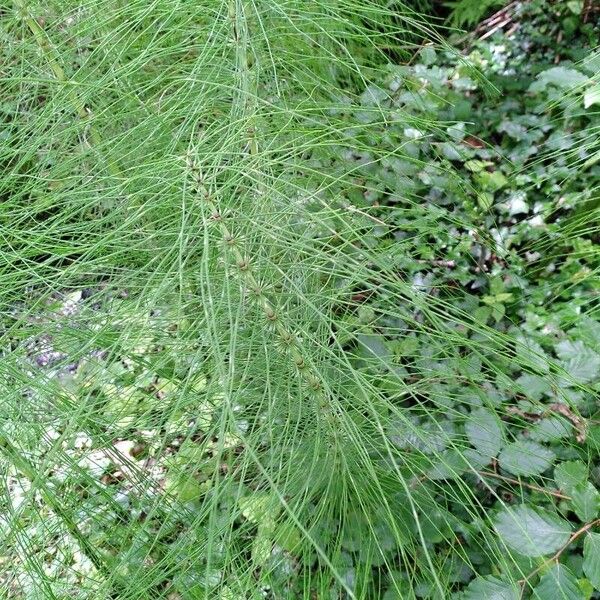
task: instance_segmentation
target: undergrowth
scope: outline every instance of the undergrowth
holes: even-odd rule
[[[590,598],[600,586],[597,402],[600,367],[600,326],[598,311],[597,213],[598,101],[597,57],[535,72],[522,68],[522,104],[499,105],[515,78],[497,45],[477,47],[466,57],[446,48],[411,8],[374,1],[104,0],[2,4],[2,140],[0,193],[1,459],[3,478],[0,555],[1,581],[6,598],[223,598]]]

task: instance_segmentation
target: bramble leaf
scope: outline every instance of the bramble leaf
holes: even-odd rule
[[[520,440],[510,444],[504,448],[500,454],[499,459],[500,464],[503,469],[515,475],[535,475],[540,474],[549,468],[555,459],[555,454],[550,450],[535,442],[524,440]]]
[[[583,572],[593,585],[595,589],[600,590],[600,534],[596,533],[588,533],[584,541],[583,554]]]
[[[578,584],[577,577],[564,565],[559,563],[555,565],[541,577],[540,581],[533,591],[532,600],[585,600],[585,596]]]
[[[514,507],[508,507],[504,509],[497,515],[494,526],[499,536],[506,545],[525,556],[534,557],[542,556],[555,552],[568,542],[571,532],[571,526],[568,522],[555,514],[546,510],[536,509],[525,504]]]

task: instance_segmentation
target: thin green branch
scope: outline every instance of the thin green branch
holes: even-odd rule
[[[44,480],[44,474],[38,474],[35,468],[21,453],[4,434],[0,433],[0,451],[7,459],[30,483],[33,489],[38,489],[44,501],[59,517],[67,530],[79,546],[82,552],[102,575],[109,581],[113,578],[113,574],[106,564],[101,556],[92,545],[88,539],[68,513],[62,507],[59,499],[48,487]]]
[[[72,84],[73,83],[67,76],[46,33],[39,23],[30,13],[25,0],[14,0],[14,4],[20,16],[31,32],[40,50],[54,75],[56,80],[66,85],[68,97],[74,110],[82,122],[86,123],[90,144],[97,149],[102,145],[102,137],[92,123],[93,113],[81,98]],[[108,168],[112,176],[120,176],[120,170],[115,164],[109,161]]]

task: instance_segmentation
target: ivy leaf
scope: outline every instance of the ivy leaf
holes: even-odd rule
[[[471,413],[469,419],[465,425],[466,434],[469,441],[481,454],[492,458],[496,457],[502,447],[503,439],[503,430],[501,422],[493,411],[485,408],[479,408]]]
[[[588,533],[584,541],[583,556],[583,571],[596,590],[600,590],[600,534],[594,533]]]
[[[540,474],[551,466],[555,458],[555,456],[553,452],[537,443],[526,440],[520,440],[507,445],[500,454],[499,459],[500,464],[503,469],[515,475],[535,475]]]
[[[533,591],[532,600],[585,600],[585,596],[578,584],[577,578],[565,565],[559,564],[555,564],[550,570],[541,577],[540,581]]]
[[[508,507],[504,509],[497,515],[494,526],[499,536],[505,544],[522,555],[530,557],[538,557],[555,552],[569,541],[572,528],[568,522],[555,514],[546,510],[536,509],[524,504],[514,507]]]
[[[572,495],[574,489],[577,485],[586,482],[588,475],[588,470],[585,464],[581,461],[567,461],[559,464],[554,471],[554,478],[558,487],[568,495]]]
[[[587,522],[591,521],[597,517],[600,506],[600,494],[590,481],[583,483],[578,483],[574,488],[571,493],[572,498],[571,502],[574,510],[577,515],[582,521]]]
[[[471,582],[466,589],[463,596],[464,600],[480,600],[485,598],[487,600],[519,600],[520,596],[520,591],[518,587],[515,583],[509,583],[492,576],[478,577]]]

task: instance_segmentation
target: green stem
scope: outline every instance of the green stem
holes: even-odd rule
[[[250,262],[239,247],[236,238],[224,221],[215,201],[203,182],[202,176],[199,169],[190,158],[187,165],[194,177],[196,191],[211,213],[212,220],[218,224],[224,244],[234,260],[239,278],[250,291],[255,302],[264,314],[268,322],[272,324],[283,346],[286,347],[296,369],[301,378],[316,395],[321,409],[327,414],[335,432],[337,428],[323,388],[321,377],[316,374],[298,346],[296,337],[282,322],[275,303],[269,299],[253,274]]]
[[[223,241],[237,268],[238,276],[246,288],[250,290],[255,302],[264,314],[268,322],[272,324],[276,333],[291,359],[300,377],[316,395],[319,408],[328,416],[335,438],[339,429],[325,393],[322,380],[309,363],[298,346],[296,337],[282,322],[275,303],[267,297],[262,287],[252,273],[251,263],[239,246],[234,234],[225,223],[218,204],[205,185],[202,174],[193,157],[188,157],[187,167],[192,174],[197,194],[210,212],[212,220],[218,224]],[[229,0],[229,17],[232,23],[232,33],[236,51],[236,66],[239,83],[238,87],[240,94],[234,106],[238,108],[241,118],[249,123],[247,130],[250,155],[257,157],[259,149],[254,120],[255,107],[250,107],[250,99],[257,96],[251,89],[251,68],[248,58],[249,32],[242,0]],[[265,194],[260,183],[258,192]]]
[[[60,501],[46,486],[34,467],[11,442],[4,434],[0,433],[0,451],[14,467],[28,479],[33,489],[38,489],[44,501],[58,516],[62,521],[70,535],[76,540],[83,554],[89,559],[96,569],[110,581],[112,577],[112,573],[105,564],[102,558],[68,513],[62,507]]]
[[[74,110],[81,120],[87,124],[88,134],[90,144],[97,149],[102,143],[102,138],[91,122],[93,115],[91,110],[79,96],[72,86],[73,82],[69,80],[57,57],[48,37],[45,32],[36,19],[31,16],[24,0],[13,0],[15,6],[23,20],[32,33],[39,48],[47,62],[57,81],[66,84],[69,99]],[[108,168],[112,176],[120,176],[120,171],[117,166],[109,161]]]

